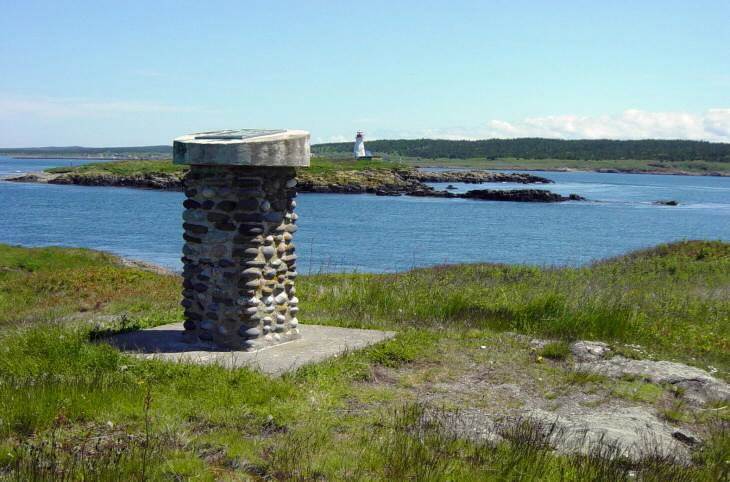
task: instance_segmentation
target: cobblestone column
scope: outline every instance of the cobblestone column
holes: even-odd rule
[[[218,138],[211,133],[180,138],[175,143],[175,162],[191,164],[184,182],[186,199],[184,205],[183,290],[186,334],[191,341],[200,340],[225,348],[253,350],[299,337],[297,314],[299,309],[295,286],[297,256],[293,240],[296,229],[296,173],[293,165],[309,165],[308,134],[297,131],[286,131],[260,135],[260,131],[232,131],[238,135],[233,142],[239,154],[247,150],[251,162],[251,152],[259,152],[255,165],[234,164],[219,146],[232,144],[230,137]],[[277,139],[293,132],[300,137],[289,145]],[[192,137],[197,141],[205,141],[201,151],[199,142],[184,144],[179,140]],[[206,160],[205,164],[194,163],[190,160]],[[210,150],[218,151],[211,158]]]

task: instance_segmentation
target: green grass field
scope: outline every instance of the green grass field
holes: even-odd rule
[[[498,444],[468,442],[448,434],[434,424],[424,424],[420,391],[431,384],[449,381],[471,363],[493,363],[505,378],[515,371],[541,381],[546,396],[592,384],[619,397],[657,405],[669,389],[633,381],[606,382],[597,377],[582,379],[564,367],[565,342],[576,339],[599,339],[619,345],[640,343],[650,356],[719,369],[717,376],[729,379],[730,357],[730,243],[692,241],[662,246],[580,268],[545,268],[485,264],[445,266],[386,275],[328,274],[305,276],[298,280],[302,322],[397,330],[396,339],[274,379],[252,371],[169,364],[132,358],[94,340],[107,331],[169,323],[181,319],[179,278],[121,266],[113,256],[80,249],[0,247],[0,475],[17,480],[109,479],[151,480],[547,480],[717,480],[728,475],[729,436],[708,426],[705,447],[696,453],[691,467],[651,457],[637,464],[623,459],[609,461],[597,455],[560,455],[535,437],[529,427],[516,427]],[[548,361],[538,364],[527,346],[506,331],[556,339],[541,352]],[[690,408],[673,405],[665,409],[667,418],[695,417]],[[719,424],[726,426],[727,414],[719,410]]]

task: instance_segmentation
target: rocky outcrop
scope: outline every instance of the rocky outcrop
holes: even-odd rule
[[[66,173],[49,178],[46,182],[50,184],[64,184],[92,186],[128,187],[163,190],[182,190],[182,175],[175,173],[155,173],[126,176],[109,174],[101,175],[89,175],[70,173]]]
[[[425,413],[424,422],[437,423],[456,436],[480,442],[497,443],[527,436],[541,441],[561,453],[601,454],[607,458],[623,457],[636,461],[657,455],[683,462],[690,460],[692,447],[700,443],[700,438],[692,431],[675,427],[663,420],[646,407],[638,406],[607,405],[596,407],[588,407],[577,404],[570,404],[553,411],[537,408],[529,408],[530,402],[515,415],[498,416],[478,408],[466,408],[456,412],[433,410]]]
[[[526,173],[509,173],[482,171],[428,171],[414,170],[406,173],[404,177],[422,182],[452,182],[475,184],[488,182],[493,183],[504,183],[537,184],[549,184],[554,182],[550,179]]]
[[[42,172],[32,172],[19,176],[6,178],[2,180],[15,182],[30,183],[48,183],[58,175]]]
[[[553,363],[550,373],[569,373],[571,379],[585,372],[602,375],[585,384],[571,382],[565,385],[542,378],[546,372],[542,370],[532,371],[527,365],[499,360],[496,346],[481,346],[495,351],[486,364],[478,362],[469,366],[463,374],[428,387],[417,395],[426,403],[422,422],[432,423],[455,436],[491,444],[502,442],[533,440],[560,453],[583,453],[613,459],[627,459],[637,462],[658,457],[684,464],[690,463],[694,454],[712,434],[707,425],[697,420],[667,417],[664,408],[678,403],[697,413],[707,413],[724,410],[730,397],[729,385],[704,370],[674,362],[630,359],[617,354],[615,348],[606,343],[594,341],[578,341],[570,345],[571,356],[551,363],[534,356],[535,364]],[[525,346],[534,354],[556,340],[532,339],[514,333],[515,344],[504,350],[517,353]],[[634,387],[652,383],[660,393],[654,401],[624,395],[617,387],[631,383],[631,395]],[[629,345],[621,348],[637,349],[637,356],[644,352],[640,347]],[[701,406],[707,402],[719,404],[720,408]]]
[[[518,190],[472,190],[459,196],[463,198],[496,201],[533,202],[552,202],[575,201],[582,201],[586,199],[575,194],[570,194],[569,196],[565,196],[545,190],[529,189],[520,189]]]

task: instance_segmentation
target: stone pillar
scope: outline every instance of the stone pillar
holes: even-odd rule
[[[299,337],[297,314],[299,308],[295,290],[296,258],[293,236],[297,228],[295,166],[309,166],[309,133],[302,131],[280,130],[247,130],[208,132],[180,137],[174,140],[174,162],[191,165],[184,181],[185,196],[184,207],[183,288],[186,336],[191,341],[211,342],[222,348],[253,350]]]

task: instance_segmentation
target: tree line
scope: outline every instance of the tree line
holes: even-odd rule
[[[399,155],[407,157],[468,159],[473,158],[563,159],[568,160],[610,160],[627,159],[669,161],[686,161],[699,160],[721,162],[730,162],[730,143],[715,143],[703,141],[677,140],[569,140],[538,138],[520,138],[516,139],[460,140],[420,139],[378,140],[367,142],[367,148],[377,154]],[[312,152],[319,154],[352,152],[353,143],[327,143],[312,145]]]

